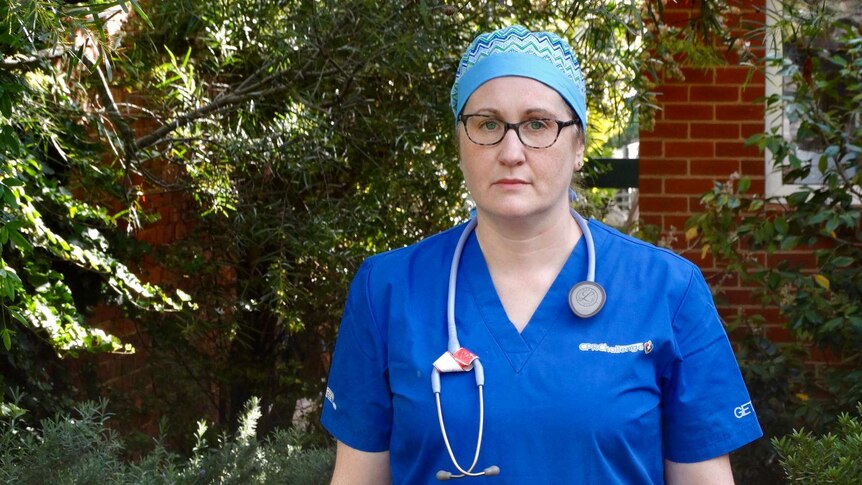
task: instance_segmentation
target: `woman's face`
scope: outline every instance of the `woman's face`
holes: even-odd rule
[[[458,137],[460,164],[467,185],[480,215],[507,218],[523,218],[548,216],[553,210],[568,207],[568,191],[573,173],[583,156],[584,147],[578,140],[575,127],[564,127],[556,142],[548,148],[536,149],[523,145],[513,130],[509,130],[501,142],[492,146],[477,145],[467,137],[463,123],[459,122]],[[511,123],[540,118],[567,121],[572,118],[570,108],[556,91],[537,81],[521,77],[502,77],[490,80],[473,92],[464,107],[463,114],[477,114],[490,115],[501,121]]]

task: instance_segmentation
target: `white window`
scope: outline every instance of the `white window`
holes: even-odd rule
[[[772,153],[766,149],[766,177],[765,186],[766,196],[786,196],[799,190],[802,185],[815,186],[822,182],[823,174],[817,167],[824,149],[813,140],[798,139],[799,122],[791,105],[786,105],[780,110],[766,112],[766,129],[767,133],[777,128],[786,140],[796,142],[797,146],[796,156],[801,160],[811,162],[811,171],[807,177],[792,179],[788,175],[790,167],[787,162],[776,165]],[[798,51],[794,45],[784,42],[776,26],[777,20],[782,14],[782,0],[767,0],[767,35],[766,40],[767,56],[774,59],[782,59],[785,63],[797,61]],[[781,74],[781,67],[776,62],[768,62],[766,70],[766,96],[777,95],[788,97],[795,93],[796,85]],[[830,7],[837,11],[842,20],[852,22],[857,26],[862,25],[862,3],[858,0],[838,0],[829,2]],[[845,173],[849,176],[853,176],[858,168],[852,167]],[[829,47],[820,45],[821,52],[827,52]],[[836,160],[831,160],[831,167],[835,169]]]

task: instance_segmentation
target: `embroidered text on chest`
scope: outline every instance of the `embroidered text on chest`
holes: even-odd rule
[[[582,343],[578,345],[579,350],[584,352],[593,351],[614,354],[642,352],[649,354],[653,349],[653,344],[650,339],[649,341],[620,345],[610,345],[606,343]]]

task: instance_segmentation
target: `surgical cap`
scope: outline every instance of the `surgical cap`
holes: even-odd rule
[[[579,63],[567,42],[555,34],[546,32],[532,32],[519,24],[479,35],[469,46],[460,61],[451,91],[450,102],[456,121],[470,95],[484,83],[495,78],[507,76],[526,77],[540,82],[557,91],[574,111],[581,121],[584,130],[587,122],[585,81]]]

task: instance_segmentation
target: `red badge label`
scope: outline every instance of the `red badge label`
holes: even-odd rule
[[[462,347],[452,354],[457,363],[464,369],[466,370],[471,367],[473,362],[479,357],[467,349]]]

